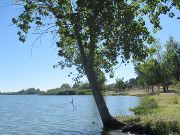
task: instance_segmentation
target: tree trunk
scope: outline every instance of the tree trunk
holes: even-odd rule
[[[152,93],[154,93],[154,86],[152,84]]]
[[[74,26],[75,33],[77,38],[79,50],[80,52],[82,63],[83,66],[89,82],[93,93],[94,98],[102,120],[104,127],[108,128],[112,128],[115,129],[120,128],[123,126],[125,126],[125,124],[118,121],[110,115],[110,114],[107,107],[103,97],[101,93],[102,87],[102,86],[98,81],[98,76],[94,70],[93,68],[95,52],[95,41],[93,29],[91,28],[94,28],[90,26],[90,44],[91,46],[88,57],[85,53],[83,45],[81,38],[80,29],[80,27],[77,22]]]
[[[99,84],[96,73],[93,70],[89,69],[88,68],[87,77],[88,79],[92,90],[95,101],[101,117],[101,119],[105,128],[110,128],[115,129],[122,128],[120,127],[125,126],[125,124],[116,120],[116,119],[111,116],[107,107],[105,101],[101,92],[102,88],[101,84]]]
[[[149,84],[147,90],[148,92],[149,94]]]
[[[158,84],[158,94],[160,94],[160,84]]]
[[[166,86],[167,85],[163,84],[163,92],[164,92],[168,91],[166,90]]]

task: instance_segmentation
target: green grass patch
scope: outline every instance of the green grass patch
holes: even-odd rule
[[[147,129],[148,129],[149,133],[149,134],[156,135],[170,135],[168,134],[179,135],[180,133],[180,95],[172,94],[160,94],[158,97],[157,95],[153,96],[143,97],[139,106],[135,108],[131,109],[134,113],[135,111],[135,116],[119,116],[118,119],[126,123],[135,123],[133,122],[140,124]]]
[[[129,123],[133,123],[131,122],[135,123],[139,123],[141,119],[140,116],[136,116],[138,115],[134,116],[121,116],[115,117],[118,119],[122,121],[127,124]]]
[[[172,99],[174,104],[178,104],[179,100],[178,102],[178,96],[176,94],[173,99]]]
[[[137,107],[129,109],[134,112],[134,113],[139,115],[140,114],[144,114],[151,113],[157,109],[158,108],[158,104],[156,100],[153,98],[146,96],[147,97],[143,97],[139,106]]]

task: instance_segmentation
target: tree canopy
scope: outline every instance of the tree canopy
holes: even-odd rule
[[[119,79],[119,78],[116,79],[115,88],[117,88],[119,92],[122,91],[124,91],[126,88],[127,87],[125,81],[124,83],[124,78]]]
[[[162,1],[156,0],[152,1],[140,0],[141,1],[132,0],[127,2],[123,0],[97,0],[93,1],[79,0],[75,1],[65,0],[57,1],[59,0],[19,0],[24,9],[18,17],[11,20],[21,29],[18,33],[20,39],[23,43],[26,39],[26,36],[30,28],[35,25],[40,31],[40,36],[48,32],[51,32],[58,35],[60,41],[57,41],[57,45],[60,49],[58,55],[65,58],[64,60],[59,62],[57,66],[61,66],[61,68],[68,67],[75,65],[80,73],[78,77],[81,77],[84,72],[84,68],[82,64],[87,62],[91,62],[98,72],[103,69],[106,73],[113,71],[113,67],[118,64],[117,58],[120,57],[123,63],[131,57],[139,60],[145,58],[148,54],[148,48],[144,44],[145,42],[152,43],[153,39],[145,25],[144,16],[148,15],[151,23],[153,24],[155,30],[161,29],[159,16],[162,14],[168,14],[170,18],[176,15],[170,10],[175,6],[178,10],[180,6],[178,0],[166,0]],[[103,76],[101,71],[99,76]],[[110,77],[114,77],[112,73]]]
[[[13,18],[13,22],[22,30],[18,32],[19,39],[24,42],[26,38],[26,35],[31,27],[34,23],[39,29],[47,28],[39,35],[52,31],[59,36],[59,41],[57,41],[57,45],[60,49],[58,54],[65,59],[58,64],[61,68],[68,67],[75,65],[80,73],[84,73],[82,66],[82,64],[88,62],[92,62],[94,67],[97,67],[97,70],[103,69],[105,72],[109,72],[113,70],[112,67],[118,64],[117,57],[121,57],[123,61],[128,60],[131,56],[136,59],[141,59],[147,57],[147,47],[144,46],[144,41],[151,43],[153,39],[145,26],[145,23],[140,16],[135,13],[140,7],[134,3],[130,4],[120,0],[116,1],[111,1],[107,0],[103,1],[95,0],[97,1],[87,1],[79,0],[75,2],[74,1],[64,0],[59,1],[55,0],[36,0],[32,1],[24,0],[20,0],[23,6],[24,10],[18,17],[17,19]],[[80,56],[84,57],[83,61]]]
[[[138,76],[138,79],[148,85],[157,85],[170,84],[176,82],[178,82],[180,79],[180,68],[179,70],[180,64],[180,43],[176,41],[175,41],[173,37],[170,37],[168,41],[166,42],[164,51],[162,51],[161,45],[158,45],[156,50],[156,54],[158,55],[154,55],[150,57],[144,61],[139,64],[136,64],[135,66],[135,70]]]
[[[62,84],[60,88],[63,89],[71,89],[71,86],[67,83],[63,83],[65,84]]]

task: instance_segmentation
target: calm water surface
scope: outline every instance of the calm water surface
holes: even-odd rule
[[[20,95],[14,96],[8,95],[10,96],[0,96],[0,135],[116,135],[123,134],[119,131],[103,131],[103,127],[93,96],[32,96],[26,95],[28,96]],[[138,105],[139,101],[139,97],[125,96],[106,96],[105,99],[110,112],[113,116],[118,115],[131,115],[134,114],[127,109]],[[73,99],[74,106],[71,104]]]

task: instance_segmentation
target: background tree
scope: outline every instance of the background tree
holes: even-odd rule
[[[80,88],[80,84],[78,83],[74,83],[72,87],[74,89],[79,89]]]
[[[80,89],[83,89],[81,90],[86,89],[90,89],[90,84],[87,82],[83,83],[80,84]]]
[[[71,89],[71,86],[67,83],[65,83],[61,85],[61,89]]]
[[[166,44],[166,51],[164,55],[164,61],[166,65],[169,69],[171,73],[170,73],[172,77],[172,79],[176,81],[180,81],[180,43],[176,41],[175,41],[173,37],[170,37]]]
[[[154,74],[155,76],[154,70],[155,72],[154,60],[147,60],[143,62],[139,65],[135,65],[135,70],[137,75],[138,73],[139,79],[140,77],[147,86],[148,84],[148,93],[149,91],[149,86],[152,86],[152,92],[154,92],[153,87],[155,83],[155,81]]]
[[[26,89],[24,89],[20,91],[16,92],[19,94],[40,94],[41,90],[40,92],[40,89],[30,88]]]
[[[131,57],[137,60],[143,60],[148,54],[148,48],[144,46],[144,42],[152,43],[153,39],[145,25],[145,21],[143,19],[143,15],[150,14],[150,19],[156,29],[160,28],[158,21],[159,21],[159,15],[169,11],[162,6],[166,1],[161,2],[158,0],[153,2],[141,1],[108,0],[95,0],[91,1],[81,0],[74,1],[66,0],[33,0],[35,1],[27,0],[19,0],[24,9],[17,19],[13,18],[12,21],[22,30],[18,33],[20,41],[24,42],[27,34],[33,23],[39,28],[45,27],[45,29],[39,36],[43,35],[44,33],[51,32],[56,34],[60,37],[57,45],[59,48],[59,56],[64,57],[63,61],[59,62],[58,66],[62,68],[67,67],[76,66],[80,77],[84,74],[86,75],[90,84],[98,109],[103,123],[105,127],[116,128],[125,124],[118,122],[112,117],[109,112],[101,92],[105,77],[104,73],[110,73],[112,78],[113,67],[118,64],[117,58],[120,57],[124,61],[128,60]],[[156,9],[160,12],[154,16],[153,12],[157,13]],[[163,9],[157,8],[160,4]],[[173,2],[174,6],[179,6],[176,3]]]
[[[158,86],[158,90],[160,89],[160,85],[163,85],[163,90],[165,93],[168,89],[168,86],[174,82],[178,82],[179,81],[179,77],[180,57],[179,53],[180,51],[180,46],[178,42],[174,41],[173,37],[170,37],[169,42],[168,40],[165,46],[166,48],[164,52],[163,50],[162,52],[160,43],[156,44],[156,53],[152,56],[143,62],[139,65],[137,64],[135,67],[136,73],[138,74],[138,78],[139,78],[144,81],[147,85],[156,85]]]
[[[164,53],[163,54],[163,62],[161,70],[163,72],[162,74],[163,80],[162,82],[163,86],[163,90],[165,93],[168,89],[168,87],[170,84],[174,84],[179,81],[180,81],[180,67],[179,69],[180,65],[180,43],[176,41],[175,41],[173,37],[170,37],[168,41],[166,43],[165,47],[166,49]]]
[[[124,78],[121,79],[117,78],[115,84],[115,88],[118,89],[119,93],[120,91],[124,91],[126,88],[126,83],[124,82]]]
[[[127,84],[128,89],[134,88],[132,87],[136,85],[137,85],[137,80],[134,78],[130,78]]]

